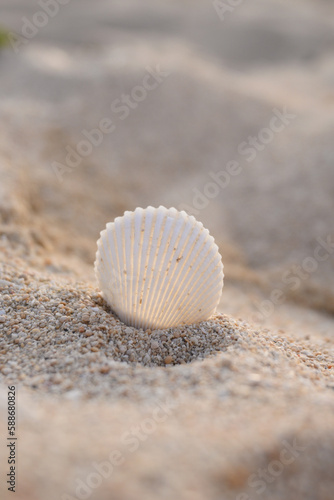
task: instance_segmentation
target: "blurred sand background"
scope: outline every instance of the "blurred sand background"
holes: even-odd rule
[[[124,391],[82,391],[44,378],[55,372],[46,367],[20,380],[9,363],[12,329],[27,336],[37,324],[20,325],[15,314],[23,312],[8,305],[0,294],[0,309],[5,319],[0,325],[2,381],[1,409],[6,412],[5,384],[17,382],[21,396],[21,454],[17,499],[52,499],[73,491],[76,476],[85,476],[92,460],[100,460],[117,446],[117,436],[151,412],[157,398],[172,397],[178,404],[174,414],[90,497],[95,499],[182,498],[245,499],[332,499],[334,465],[332,364],[333,359],[334,305],[333,271],[334,147],[334,4],[329,0],[247,0],[220,15],[209,0],[96,0],[71,0],[29,39],[16,38],[41,9],[37,1],[0,0],[0,28],[11,32],[11,44],[0,49],[0,224],[1,280],[28,278],[29,287],[60,298],[60,283],[78,290],[81,302],[96,293],[93,266],[97,238],[107,222],[140,205],[186,207],[209,229],[222,251],[226,280],[219,311],[241,320],[238,327],[247,340],[229,355],[234,368],[227,377],[224,353],[189,365],[164,368],[113,364],[113,387],[126,381]],[[297,437],[310,448],[259,494],[246,481],[260,467],[266,467],[282,449],[282,439]],[[96,128],[107,117],[115,128],[74,167],[66,166],[67,147],[76,149],[86,132]],[[154,69],[159,84],[121,114],[112,104],[135,91]],[[251,342],[244,321],[262,335],[261,341]],[[280,130],[267,132],[274,116],[283,115]],[[274,351],[275,366],[260,363],[268,349]],[[236,162],[238,173],[226,178],[230,162]],[[257,146],[245,153],[250,137],[257,137]],[[226,185],[211,184],[215,175],[225,179]],[[10,286],[3,281],[1,295],[10,295]],[[98,364],[97,358],[86,365],[93,372]],[[298,352],[291,368],[289,351]],[[139,387],[134,392],[131,385],[136,378]],[[276,343],[289,346],[278,352]],[[59,163],[68,167],[59,175]]]

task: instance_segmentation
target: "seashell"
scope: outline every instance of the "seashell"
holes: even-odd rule
[[[185,212],[172,208],[168,209],[162,206],[155,208],[150,206],[146,209],[138,208],[133,212],[126,211],[122,217],[117,217],[113,223],[108,223],[105,230],[101,232],[96,255],[95,268],[96,277],[104,298],[116,315],[127,325],[145,329],[163,329],[186,324],[193,324],[208,319],[215,311],[220,299],[223,285],[223,266],[219,252],[213,238],[200,222]]]

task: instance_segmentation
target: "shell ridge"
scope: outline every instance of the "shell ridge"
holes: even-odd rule
[[[143,278],[140,291],[136,300],[138,309],[140,312],[138,316],[142,324],[145,321],[144,316],[143,305],[142,307],[143,298],[147,289],[146,283],[147,275],[147,271],[150,252],[151,246],[151,236],[153,227],[154,215],[148,209],[145,218],[143,238],[144,243],[142,247],[142,259],[144,256],[144,261],[140,271]]]
[[[134,286],[134,295],[133,299],[132,306],[134,320],[132,326],[139,327],[139,320],[137,315],[136,317],[137,309],[137,303],[138,291],[140,284],[140,273],[142,254],[142,244],[144,235],[144,231],[142,231],[143,225],[143,217],[145,219],[145,214],[143,209],[135,209],[135,237],[134,246],[136,250],[138,247],[138,257],[135,261],[136,265],[134,269],[134,274],[132,278],[134,281],[132,286]]]
[[[211,265],[216,259],[216,255],[211,255],[211,260],[206,263],[206,267],[203,266],[203,271],[200,276],[199,274],[196,280],[190,281],[189,286],[191,287],[187,289],[187,294],[184,298],[180,305],[179,309],[186,309],[191,299],[192,302],[192,306],[196,307],[198,300],[198,294],[203,295],[203,288],[207,282],[211,287],[213,284],[211,280],[211,277],[214,272],[214,268],[209,272]],[[196,286],[198,286],[197,290],[192,296],[192,292]],[[206,254],[209,255],[210,251]]]
[[[198,292],[192,297],[190,293],[187,295],[182,303],[175,312],[174,317],[174,321],[179,321],[179,318],[185,318],[189,316],[192,317],[194,311],[196,311],[197,306],[198,302],[200,302],[203,310],[204,308],[204,301],[202,304],[199,299],[203,297],[206,298],[207,292],[209,290],[211,294],[211,287],[213,286],[212,282],[208,281],[208,286],[202,289],[199,289],[199,294]],[[212,306],[212,301],[210,298],[210,302]],[[196,302],[192,302],[196,300]],[[196,295],[196,299],[195,298]]]
[[[210,267],[211,263],[215,258],[211,253],[211,260],[205,268],[200,255],[196,262],[199,263],[194,273],[191,277],[185,284],[183,289],[184,295],[181,299],[177,301],[178,307],[173,312],[174,316],[182,315],[184,311],[188,310],[189,304],[195,301],[197,297],[198,293],[195,286],[204,284],[211,279],[211,272],[208,276],[208,271]],[[198,270],[203,264],[203,271],[199,276]],[[210,251],[206,254],[209,255]]]
[[[210,290],[218,287],[222,288],[222,283],[219,281],[212,282],[211,277],[213,273],[212,272],[208,279],[199,282],[197,291],[193,298],[193,303],[192,301],[191,306],[189,309],[189,314],[193,314],[191,313],[198,308],[198,304],[206,305],[204,300],[201,304],[201,298],[207,296],[211,304],[211,295],[215,295],[215,291]],[[184,305],[184,309],[189,305],[189,301]],[[215,304],[215,308],[217,306],[219,301],[217,299],[217,304]],[[209,290],[209,293],[206,292]],[[219,299],[220,301],[220,296]]]
[[[169,218],[165,218],[164,223],[164,232],[161,239],[158,251],[158,263],[160,257],[160,263],[159,268],[155,267],[154,272],[154,284],[153,291],[151,296],[155,296],[160,276],[161,276],[161,271],[164,263],[164,259],[161,259],[164,255],[164,249],[165,249],[170,236],[170,231],[171,233],[173,219]],[[154,305],[152,300],[151,300],[148,311],[148,315],[151,316],[154,314],[156,305]]]
[[[189,252],[192,256],[192,261],[188,262],[185,268],[185,273],[181,276],[179,280],[177,289],[174,293],[174,301],[173,306],[171,310],[169,310],[169,314],[166,318],[166,321],[169,321],[171,316],[174,315],[176,309],[178,304],[178,299],[180,294],[182,295],[183,290],[187,284],[194,272],[194,267],[197,263],[200,254],[202,250],[206,243],[205,234],[198,232],[198,228],[196,225],[194,228],[196,237],[194,242],[193,242]]]
[[[183,225],[180,229],[180,238],[177,243],[177,247],[173,257],[174,268],[169,280],[168,287],[166,288],[162,298],[163,304],[161,311],[161,320],[163,320],[167,309],[169,305],[172,293],[175,286],[185,264],[186,258],[184,258],[182,264],[177,264],[178,259],[182,259],[184,255],[186,246],[189,240],[192,233],[193,229],[192,227],[188,225],[188,231],[187,228],[187,220],[183,220]],[[178,247],[182,244],[181,248]],[[180,257],[176,257],[177,254]]]
[[[124,245],[126,257],[125,268],[123,271],[123,277],[126,284],[126,300],[125,307],[126,311],[125,316],[127,323],[130,318],[130,314],[132,298],[132,267],[133,245],[132,231],[133,225],[133,212],[125,212],[126,217],[123,218],[124,224]]]
[[[154,291],[149,308],[148,314],[152,323],[154,323],[154,319],[159,309],[159,306],[157,298],[159,296],[161,289],[161,282],[164,278],[163,271],[166,265],[167,254],[166,249],[169,245],[173,234],[173,229],[175,220],[168,215],[166,218],[165,229],[165,234],[159,248],[160,264],[158,268],[159,269],[155,269],[155,276]],[[156,299],[153,302],[152,298]],[[158,260],[159,263],[159,257]]]
[[[217,288],[212,289],[211,293],[207,297],[200,309],[197,313],[197,317],[192,311],[191,316],[191,317],[195,319],[197,321],[202,321],[208,315],[212,316],[211,315],[215,313],[219,304],[221,296],[221,288],[218,283],[216,287]],[[217,300],[215,306],[214,306],[211,298],[215,296],[218,297],[219,295],[219,300]]]
[[[156,269],[160,254],[161,247],[161,243],[163,239],[165,230],[166,222],[166,218],[164,217],[166,210],[160,208],[157,210],[156,225],[158,227],[160,227],[160,231],[157,233],[158,239],[156,239],[152,245],[151,252],[153,251],[154,255],[154,262],[151,267],[151,274],[150,287],[153,282],[153,290],[155,289],[156,283]],[[150,290],[150,294],[147,295],[147,299],[148,303],[145,304],[145,314],[149,315],[151,305],[152,297],[152,293]],[[156,234],[156,232],[153,233]]]
[[[164,321],[170,321],[174,316],[175,312],[179,298],[183,296],[184,290],[184,283],[188,281],[188,277],[192,275],[194,266],[197,261],[199,250],[204,243],[201,235],[197,231],[197,227],[194,227],[194,234],[195,238],[191,240],[188,252],[189,256],[185,261],[177,282],[175,283],[172,291],[173,297],[173,301],[169,305],[166,310],[164,314]]]
[[[181,259],[180,264],[177,265],[178,271],[174,282],[170,283],[168,291],[168,298],[163,308],[163,318],[165,318],[168,312],[173,305],[173,302],[170,302],[170,298],[173,294],[173,298],[175,301],[175,296],[179,288],[176,288],[180,282],[181,278],[185,272],[189,269],[189,262],[187,257]],[[196,227],[190,226],[188,235],[187,235],[182,249],[180,254],[188,256],[196,243],[198,236],[196,231]]]
[[[195,305],[188,309],[182,308],[178,312],[178,314],[174,316],[178,322],[182,320],[188,323],[194,323],[199,320],[203,320],[210,313],[212,314],[215,310],[218,302],[213,304],[212,299],[217,293],[219,287],[217,283],[217,285],[213,290],[211,284],[205,289],[203,290],[203,294],[204,298],[203,302],[199,302],[195,307]],[[209,294],[206,294],[207,290],[209,290]],[[200,303],[200,308],[197,307]]]
[[[126,313],[126,285],[122,279],[124,267],[124,249],[122,243],[123,235],[122,226],[123,226],[121,217],[115,218],[115,229],[113,233],[114,235],[115,243],[117,251],[118,261],[118,268],[116,271],[116,282],[119,282],[120,286],[119,285],[120,291],[120,296],[122,299],[120,302],[120,316],[123,322],[127,320],[125,319]]]
[[[152,237],[152,241],[150,250],[149,265],[148,274],[149,272],[149,281],[147,284],[147,293],[144,298],[143,309],[143,321],[147,322],[148,318],[148,309],[149,305],[148,301],[153,280],[154,280],[154,271],[158,255],[159,246],[162,238],[162,232],[161,228],[164,222],[161,216],[161,210],[158,209],[155,211],[154,222],[152,225],[153,233]]]
[[[127,314],[128,310],[127,306],[128,294],[128,285],[127,280],[123,278],[126,277],[127,267],[127,248],[126,244],[127,232],[127,218],[124,214],[121,218],[119,226],[120,228],[120,234],[119,243],[121,243],[123,263],[122,268],[120,271],[119,276],[122,281],[124,288],[124,305],[122,313],[123,315],[123,322],[127,322]]]
[[[135,256],[137,251],[138,243],[138,237],[139,227],[137,221],[140,211],[140,210],[136,209],[133,213],[133,236],[132,247],[133,255]],[[132,265],[130,280],[131,278],[131,307],[132,308],[135,301],[135,294],[136,280],[138,264],[138,259],[134,258],[133,261],[133,267]],[[131,308],[127,313],[130,319],[131,314]],[[134,326],[135,320],[131,320],[131,326]]]
[[[132,284],[133,262],[133,212],[128,212],[127,217],[129,219],[128,226],[126,231],[127,235],[128,250],[126,254],[125,272],[123,277],[127,283],[127,287],[128,291],[126,297],[126,303],[125,320],[127,324],[131,318],[131,312],[130,314],[131,309],[132,297]]]
[[[200,309],[198,309],[195,313],[194,310],[190,311],[187,317],[184,318],[187,322],[189,317],[192,321],[197,322],[203,321],[206,317],[210,316],[215,313],[219,304],[221,296],[221,287],[217,284],[216,288],[213,288],[207,296],[205,300],[201,305]],[[216,301],[215,305],[213,305],[212,298],[219,295],[219,300]]]
[[[165,263],[166,267],[163,268],[161,278],[161,285],[156,299],[161,305],[157,311],[154,317],[152,317],[152,321],[158,321],[161,317],[165,303],[164,298],[167,290],[167,286],[171,281],[173,277],[169,272],[172,266],[173,261],[175,253],[180,239],[182,235],[181,229],[183,228],[184,222],[181,218],[176,218],[171,231],[171,238],[169,242],[168,250],[165,254]],[[174,270],[175,272],[175,265]]]

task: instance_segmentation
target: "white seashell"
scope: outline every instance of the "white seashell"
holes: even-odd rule
[[[108,223],[98,242],[95,265],[95,271],[99,286],[105,299],[113,311],[125,324],[139,328],[165,329],[183,324],[192,324],[208,319],[215,311],[220,299],[223,285],[223,266],[219,252],[213,238],[200,222],[185,212],[160,206],[159,208],[149,207],[145,209],[138,208],[133,212],[125,212],[124,217],[117,217],[113,223]]]

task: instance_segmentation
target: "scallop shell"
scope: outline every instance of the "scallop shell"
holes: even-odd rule
[[[215,311],[220,299],[223,285],[223,266],[219,252],[213,238],[200,222],[185,212],[161,206],[157,208],[149,207],[145,209],[138,208],[133,212],[126,211],[123,217],[117,217],[113,223],[108,223],[98,242],[95,265],[95,273],[104,298],[114,312],[125,324],[138,328],[164,329],[185,324],[193,324],[208,319]]]

